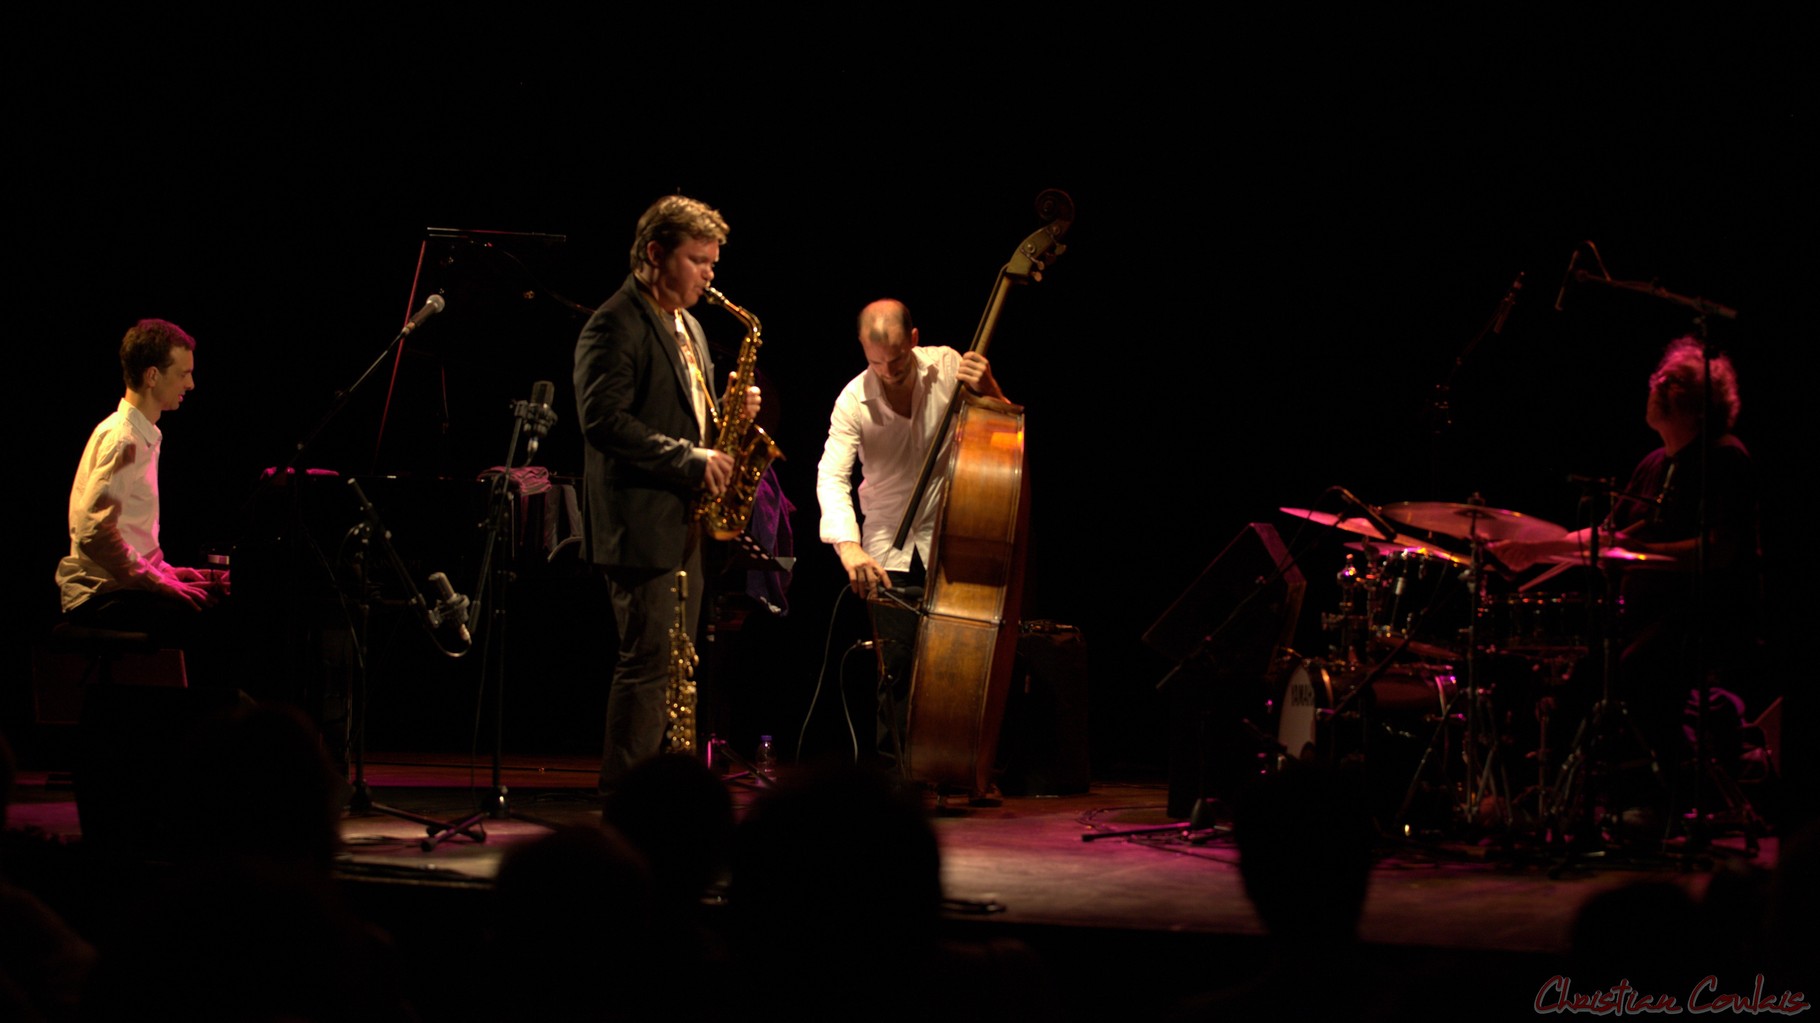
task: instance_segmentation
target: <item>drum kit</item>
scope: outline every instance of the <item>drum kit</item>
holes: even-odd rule
[[[1287,659],[1275,682],[1270,711],[1280,758],[1361,765],[1381,828],[1406,835],[1439,831],[1460,822],[1476,827],[1544,827],[1565,813],[1562,756],[1568,743],[1552,738],[1550,717],[1557,704],[1597,701],[1598,678],[1572,678],[1580,664],[1590,664],[1603,634],[1602,601],[1571,592],[1541,592],[1537,587],[1575,565],[1591,565],[1563,527],[1526,515],[1474,503],[1407,502],[1376,508],[1360,505],[1365,516],[1350,518],[1298,507],[1279,511],[1349,535],[1334,610],[1320,614],[1325,656]],[[1539,558],[1544,570],[1518,587],[1497,561],[1498,545],[1511,542],[1564,551]],[[1666,565],[1671,559],[1618,549],[1599,552],[1601,567]],[[1560,700],[1568,686],[1596,691],[1584,699]]]

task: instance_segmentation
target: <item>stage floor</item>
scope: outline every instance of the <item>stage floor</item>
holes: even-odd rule
[[[1137,989],[1077,1003],[1083,1016],[1117,1006],[1167,1007],[1175,997],[1228,979],[1241,962],[1260,961],[1263,930],[1241,886],[1236,851],[1223,835],[1188,842],[1179,831],[1095,838],[1110,832],[1167,825],[1165,788],[1160,784],[1100,782],[1084,795],[1003,799],[996,807],[955,806],[932,813],[954,934],[1003,933],[1031,942],[1061,974],[1098,965],[1118,971],[1177,971],[1175,976],[1140,976]],[[1382,845],[1371,877],[1360,937],[1380,955],[1413,963],[1438,955],[1454,963],[1484,961],[1542,986],[1567,953],[1571,922],[1587,898],[1646,877],[1684,886],[1698,899],[1717,874],[1768,872],[1774,864],[1778,843],[1768,836],[1753,857],[1735,835],[1702,856],[1649,862],[1587,860],[1560,871],[1556,860],[1516,858],[1487,847],[1453,843]],[[438,891],[457,901],[483,897],[506,849],[545,833],[548,826],[599,820],[591,758],[508,757],[502,777],[513,818],[481,820],[485,841],[459,834],[425,850],[426,826],[381,813],[350,815],[342,820],[341,876],[362,887],[411,886],[417,894],[385,897],[393,913],[421,913]],[[365,774],[376,803],[439,821],[456,821],[481,808],[491,790],[490,765],[451,757],[382,755],[370,757]],[[76,839],[81,829],[72,789],[42,772],[22,772],[7,825]],[[736,808],[749,804],[755,792],[743,784],[732,784]],[[1231,954],[1227,967],[1193,965]]]

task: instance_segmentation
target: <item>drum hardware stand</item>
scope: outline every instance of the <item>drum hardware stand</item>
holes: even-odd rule
[[[1461,574],[1470,591],[1464,683],[1444,706],[1434,732],[1411,779],[1394,821],[1399,831],[1408,832],[1408,816],[1425,771],[1453,721],[1462,717],[1465,726],[1461,754],[1465,771],[1462,783],[1456,789],[1457,803],[1454,811],[1460,820],[1470,823],[1479,821],[1487,801],[1498,810],[1500,827],[1508,833],[1515,823],[1508,776],[1498,755],[1502,742],[1478,682],[1479,623],[1485,602],[1485,548],[1489,539],[1479,531],[1478,520],[1473,517],[1467,538],[1470,548],[1470,560]],[[1482,507],[1483,497],[1475,492],[1467,503]],[[1417,631],[1412,623],[1402,644],[1406,647]],[[1467,702],[1462,716],[1454,710],[1463,697]],[[1520,286],[1521,275],[1511,294]]]
[[[425,826],[428,834],[450,837],[458,833],[479,843],[486,840],[484,829],[474,822],[456,824],[373,802],[365,775],[368,675],[368,632],[370,625],[370,604],[366,556],[375,542],[381,547],[394,573],[411,593],[405,605],[421,612],[432,631],[440,624],[435,611],[416,588],[408,571],[390,541],[391,535],[355,479],[349,479],[348,484],[361,509],[363,517],[351,532],[360,547],[355,557],[354,580],[358,590],[355,648],[356,669],[354,691],[353,756],[354,776],[349,804],[350,811],[357,815],[375,812]],[[433,846],[425,840],[426,851]]]
[[[1492,799],[1500,812],[1502,827],[1508,831],[1513,821],[1509,784],[1497,755],[1501,746],[1495,718],[1488,714],[1479,684],[1479,612],[1486,602],[1484,553],[1489,538],[1480,533],[1477,519],[1473,519],[1469,536],[1470,560],[1465,575],[1471,594],[1466,649],[1466,692],[1469,696],[1466,711],[1465,764],[1467,772],[1463,804],[1469,820],[1477,820],[1487,798]],[[1468,503],[1483,506],[1483,497],[1475,492]],[[1486,751],[1483,763],[1477,761],[1481,743]],[[1522,285],[1520,273],[1511,295]]]
[[[470,828],[480,828],[482,820],[516,819],[554,830],[553,823],[513,811],[502,779],[504,699],[506,679],[507,598],[516,573],[511,569],[511,541],[514,535],[512,472],[521,435],[528,426],[530,431],[524,465],[529,466],[541,440],[558,417],[549,407],[554,385],[545,380],[534,383],[531,400],[514,403],[514,422],[504,466],[486,473],[489,485],[485,537],[472,606],[486,608],[486,622],[481,635],[481,691],[492,685],[494,698],[494,727],[489,793],[480,809],[426,838],[421,845],[427,851]],[[487,602],[489,581],[494,587],[490,606]]]
[[[1473,596],[1469,609],[1465,692],[1469,693],[1465,747],[1467,775],[1463,796],[1466,806],[1475,819],[1484,793],[1494,787],[1492,765],[1496,758],[1497,736],[1493,731],[1491,751],[1482,767],[1477,764],[1477,744],[1482,732],[1479,722],[1481,711],[1477,666],[1477,626],[1484,593],[1483,578],[1485,538],[1478,532],[1478,519],[1473,519],[1470,533],[1471,557],[1467,577]],[[1488,338],[1500,338],[1524,285],[1526,271],[1519,270],[1487,322],[1477,331],[1457,355],[1445,379],[1435,386],[1431,409],[1432,414],[1431,473],[1438,480],[1444,456],[1441,441],[1454,427],[1452,392],[1455,381],[1473,353]],[[1506,828],[1510,827],[1512,810],[1509,798],[1498,799]],[[1468,503],[1483,506],[1483,497],[1475,492]],[[1509,784],[1505,781],[1505,797],[1509,796]],[[1444,713],[1442,724],[1444,730],[1448,715]],[[1407,811],[1408,799],[1398,818]],[[1411,797],[1416,782],[1412,780]]]
[[[1571,835],[1564,858],[1550,870],[1550,878],[1558,878],[1575,860],[1604,855],[1607,851],[1600,833],[1597,798],[1610,795],[1596,783],[1615,766],[1610,761],[1611,747],[1617,742],[1629,739],[1647,760],[1652,783],[1659,788],[1663,785],[1660,761],[1641,730],[1632,722],[1627,705],[1612,695],[1616,668],[1611,571],[1601,558],[1602,533],[1611,514],[1610,496],[1616,488],[1615,478],[1582,479],[1599,497],[1588,539],[1588,557],[1599,586],[1589,597],[1596,609],[1600,654],[1600,700],[1579,724],[1556,780],[1552,801],[1542,809],[1545,837],[1562,843]]]
[[[1700,790],[1696,787],[1696,800],[1693,820],[1702,825],[1710,825],[1715,816],[1721,816],[1743,830],[1746,856],[1755,857],[1760,853],[1760,836],[1766,826],[1740,785],[1713,756],[1700,752],[1701,766],[1696,773],[1696,786],[1703,780],[1709,784],[1723,804],[1723,810],[1716,814],[1706,811],[1698,797]],[[1701,732],[1705,726],[1704,718],[1710,698],[1706,687],[1702,687],[1700,696]],[[1710,851],[1710,835],[1703,835],[1705,843],[1686,849],[1689,854]]]

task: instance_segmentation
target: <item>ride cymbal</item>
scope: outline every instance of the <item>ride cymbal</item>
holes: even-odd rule
[[[1562,539],[1568,533],[1563,527],[1517,512],[1470,504],[1443,502],[1403,502],[1384,506],[1383,515],[1411,527],[1461,539],[1545,541]]]

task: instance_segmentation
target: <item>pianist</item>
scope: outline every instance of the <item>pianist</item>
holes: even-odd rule
[[[195,636],[203,610],[227,592],[227,573],[169,565],[160,548],[158,466],[162,435],[158,423],[163,414],[177,409],[194,385],[194,340],[174,323],[146,318],[127,330],[119,352],[126,393],[115,411],[94,428],[75,473],[68,506],[70,548],[55,572],[65,618],[74,625],[151,634],[161,647],[186,647]]]

